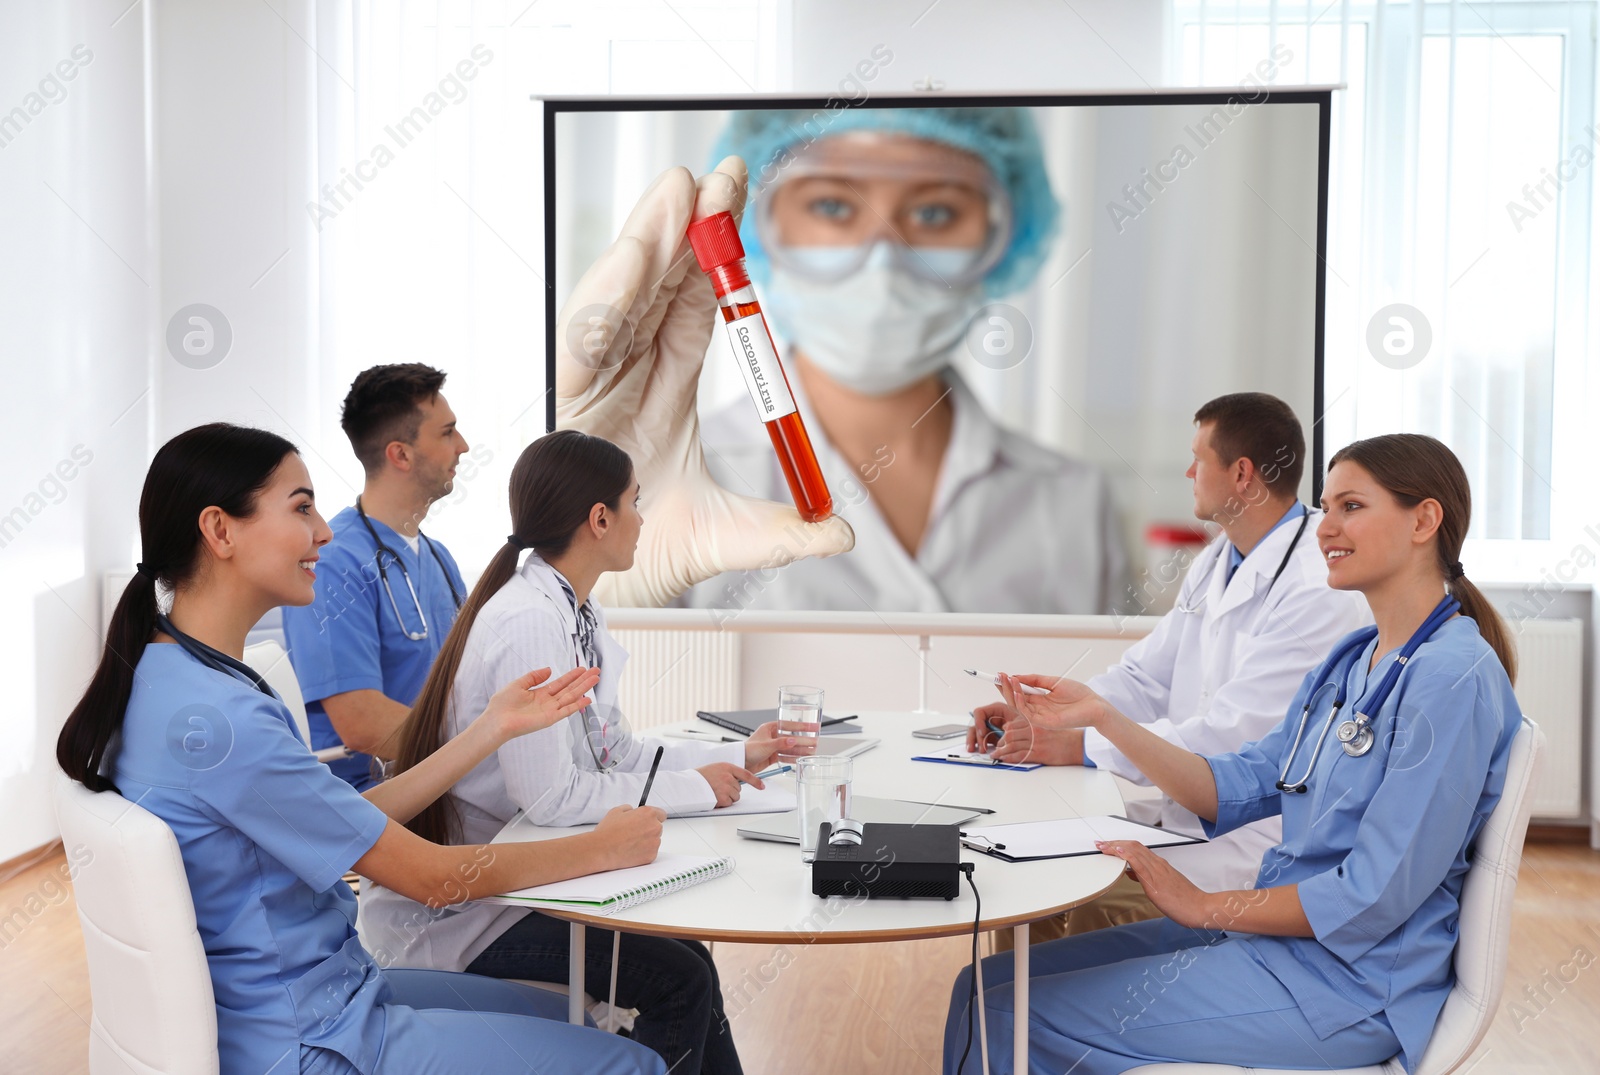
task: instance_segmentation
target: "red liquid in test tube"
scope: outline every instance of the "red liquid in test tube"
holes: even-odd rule
[[[723,212],[691,223],[687,234],[698,263],[711,280],[735,357],[760,420],[764,423],[800,516],[807,522],[818,522],[832,515],[832,500],[746,270],[745,255],[731,212]]]

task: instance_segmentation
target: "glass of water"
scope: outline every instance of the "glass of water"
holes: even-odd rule
[[[814,748],[820,736],[824,692],[821,688],[799,685],[779,687],[778,716],[778,734],[799,740],[798,745],[810,744]],[[781,758],[789,759],[796,756],[779,752]]]
[[[824,823],[835,823],[850,816],[852,766],[850,758],[839,756],[804,756],[796,760],[801,853],[804,861],[813,861],[817,852],[820,826]]]

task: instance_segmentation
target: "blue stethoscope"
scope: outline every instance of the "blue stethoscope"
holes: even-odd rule
[[[400,555],[381,539],[368,517],[358,496],[355,503],[355,509],[376,545],[375,559],[382,584],[386,592],[400,629],[410,641],[425,641],[429,635],[429,628],[416,591]],[[388,578],[383,558],[386,553],[393,558],[409,591],[422,629],[418,632],[411,631],[403,619],[393,590]],[[440,554],[430,539],[419,530],[418,536],[427,547],[438,565],[449,589],[455,608],[459,612],[464,600],[456,588]]]
[[[1345,687],[1353,662],[1378,633],[1376,626],[1366,628],[1350,637],[1322,663],[1314,680],[1320,684],[1305,703],[1295,739],[1275,787],[1289,794],[1304,794],[1307,790],[1307,781],[1314,769],[1329,730],[1345,701]],[[1379,712],[1415,651],[1446,621],[1462,607],[1457,599],[1446,595],[1401,649],[1397,659],[1374,690],[1356,701],[1354,719],[1347,719],[1338,725],[1336,736],[1347,756],[1360,757],[1370,752],[1375,739],[1371,714]],[[1333,702],[1308,765],[1300,780],[1290,783],[1289,776],[1306,730],[1311,709],[1325,688],[1334,687]]]

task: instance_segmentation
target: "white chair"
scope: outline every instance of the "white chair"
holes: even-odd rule
[[[57,770],[53,790],[58,822],[65,846],[84,849],[89,855],[74,879],[74,891],[86,952],[94,1010],[90,1025],[89,1070],[94,1075],[217,1075],[219,1065],[214,999],[208,967],[177,842],[169,827],[159,818],[113,792],[94,793]]]
[[[276,640],[267,640],[247,646],[243,651],[243,662],[256,671],[279,695],[288,707],[303,740],[310,744],[310,731],[304,700],[292,665],[284,648]],[[330,762],[349,756],[347,749],[342,745],[313,752],[319,761]]]
[[[1530,794],[1545,738],[1536,725],[1525,717],[1511,747],[1503,796],[1477,837],[1462,891],[1458,938],[1454,958],[1456,981],[1429,1042],[1413,1075],[1445,1075],[1460,1068],[1483,1040],[1498,1009],[1504,985],[1514,895],[1531,806]],[[1143,1075],[1291,1075],[1283,1070],[1192,1063],[1145,1065],[1130,1070]],[[1340,1070],[1334,1075],[1405,1075],[1397,1057],[1382,1064]]]

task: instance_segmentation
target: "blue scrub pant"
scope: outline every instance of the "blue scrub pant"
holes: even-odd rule
[[[392,969],[384,972],[393,998],[383,1006],[386,1025],[374,1075],[555,1075],[569,1072],[587,1075],[665,1075],[666,1066],[655,1052],[622,1037],[566,1023],[567,997],[531,987],[470,974],[423,970]],[[336,1052],[302,1046],[301,1075],[349,1075],[357,1070]]]
[[[1030,953],[1029,1069],[1032,1073],[1111,1075],[1145,1064],[1180,1061],[1323,1070],[1380,1063],[1399,1052],[1399,1042],[1381,1014],[1320,1039],[1287,989],[1257,960],[1250,946],[1216,932],[1187,929],[1164,917],[1033,946]],[[1013,955],[1008,953],[983,960],[990,1067],[996,1073],[1013,1071]],[[954,982],[944,1041],[944,1072],[955,1073],[966,1041],[972,970],[967,966]],[[976,1030],[963,1072],[981,1072]]]

